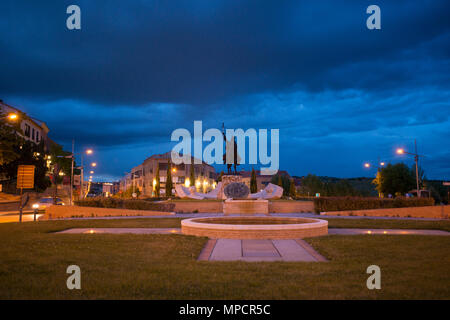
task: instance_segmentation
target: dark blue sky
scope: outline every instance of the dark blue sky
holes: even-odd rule
[[[230,128],[280,128],[280,167],[295,175],[315,174],[341,177],[374,176],[374,171],[363,169],[362,162],[376,160],[413,162],[411,158],[396,156],[393,151],[400,146],[410,150],[417,138],[420,153],[427,155],[421,163],[428,178],[450,179],[450,25],[448,1],[247,1],[243,0],[129,1],[43,1],[1,0],[0,5],[0,98],[49,124],[51,138],[69,148],[74,137],[78,148],[95,147],[98,165],[96,181],[117,178],[150,155],[171,150],[170,135],[175,128],[193,129],[193,120],[203,120],[204,126],[220,128],[223,121]],[[66,7],[74,3],[81,7],[82,28],[79,32],[66,29]],[[366,7],[372,4],[380,5],[382,29],[371,31],[366,28]]]

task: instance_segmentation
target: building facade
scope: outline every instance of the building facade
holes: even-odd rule
[[[131,186],[134,190],[138,190],[142,196],[150,197],[155,196],[156,173],[159,166],[160,197],[166,195],[166,184],[168,164],[171,155],[169,151],[168,153],[153,155],[145,160],[142,164],[135,167],[120,180],[120,191],[127,191]],[[174,188],[176,184],[180,184],[187,185],[191,184],[190,177],[192,167],[194,170],[195,181],[193,184],[199,192],[207,192],[215,188],[217,176],[214,167],[204,162],[201,164],[193,164],[195,158],[191,157],[191,164],[183,164],[177,165],[171,164],[173,189],[171,194],[175,194]]]
[[[49,151],[51,142],[48,136],[49,129],[45,123],[29,116],[25,113],[18,109],[7,104],[0,100],[0,111],[7,117],[8,121],[13,122],[18,122],[21,132],[17,131],[17,134],[24,138],[25,140],[30,141],[36,144],[44,143],[44,147],[45,151]]]

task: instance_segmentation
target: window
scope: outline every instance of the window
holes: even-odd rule
[[[159,169],[162,170],[167,170],[168,166],[168,163],[159,163]]]
[[[35,138],[35,130],[36,129],[32,128],[32,135],[31,139],[34,140]]]
[[[36,142],[39,142],[39,131],[36,131]]]
[[[26,137],[30,137],[30,126],[27,124],[25,124],[25,128],[24,133]]]

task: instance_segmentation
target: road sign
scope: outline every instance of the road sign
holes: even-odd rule
[[[74,180],[73,184],[77,186],[81,185],[81,175],[74,175],[73,178],[74,176]]]
[[[20,189],[30,189],[34,188],[34,178],[35,166],[33,165],[19,165],[18,167],[17,180],[17,188]]]
[[[443,185],[446,186],[450,186],[450,182],[443,182]]]

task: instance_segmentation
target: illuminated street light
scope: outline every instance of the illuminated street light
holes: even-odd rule
[[[398,148],[396,151],[397,154],[402,155],[404,154],[413,155],[414,157],[416,169],[416,177],[417,197],[420,198],[419,182],[418,171],[418,164],[419,156],[424,156],[417,153],[417,144],[416,140],[414,141],[415,147],[415,153],[406,152],[403,148]]]
[[[90,174],[94,174],[94,171],[90,171]]]
[[[8,116],[8,119],[12,121],[14,121],[18,119],[18,115],[14,113],[10,113]]]
[[[381,166],[385,166],[385,162],[381,162],[380,165]]]
[[[370,166],[370,164],[368,163],[364,163],[364,167],[367,168],[371,167]]]
[[[92,167],[96,167],[98,165],[94,162],[92,163],[91,164]]]
[[[175,167],[174,169],[173,167],[172,172],[176,172],[177,171]]]
[[[87,149],[86,152],[86,154],[92,154],[93,152],[93,150],[91,149]]]

